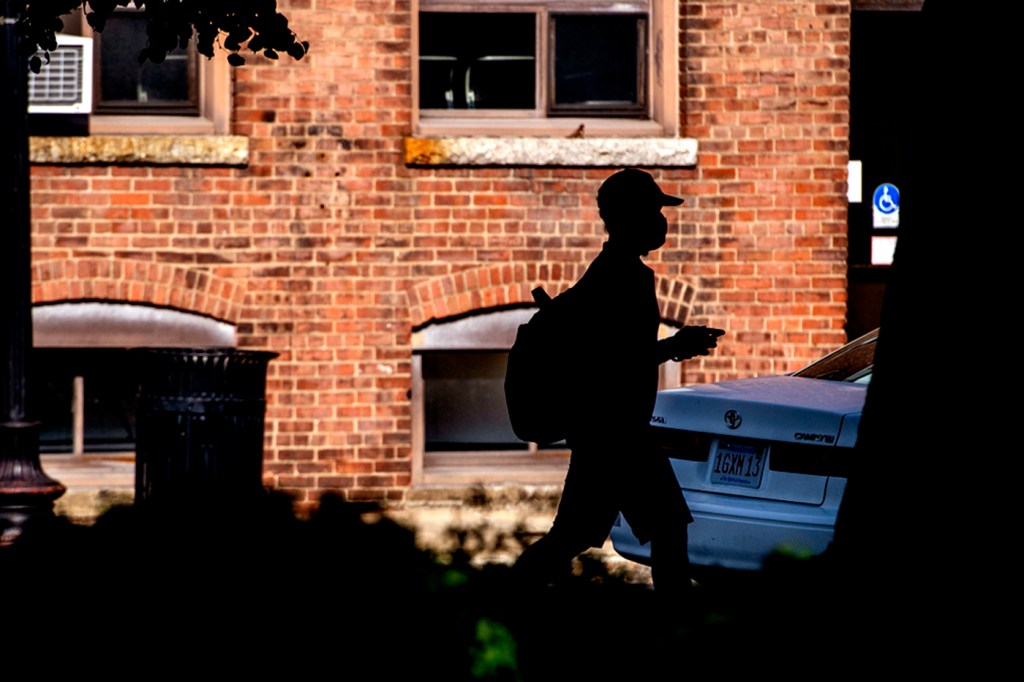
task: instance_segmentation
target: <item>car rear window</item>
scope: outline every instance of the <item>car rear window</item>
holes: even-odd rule
[[[795,376],[834,381],[842,381],[860,383],[869,383],[871,376],[877,336],[877,332],[872,332],[849,343],[793,374]]]

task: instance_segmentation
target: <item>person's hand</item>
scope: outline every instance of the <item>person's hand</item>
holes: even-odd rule
[[[700,355],[709,355],[712,348],[717,348],[717,339],[724,334],[725,330],[703,326],[685,326],[667,340],[670,349],[669,356],[676,361],[680,361]]]

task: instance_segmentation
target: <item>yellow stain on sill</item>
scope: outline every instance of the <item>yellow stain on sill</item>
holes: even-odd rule
[[[404,137],[405,161],[406,165],[441,165],[449,162],[451,151],[449,141],[441,139]]]

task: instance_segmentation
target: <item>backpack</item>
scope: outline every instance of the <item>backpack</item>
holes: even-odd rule
[[[545,445],[563,440],[568,430],[569,389],[573,384],[570,374],[573,363],[570,342],[572,326],[569,308],[571,289],[552,299],[541,286],[531,292],[540,309],[525,323],[520,325],[509,353],[504,385],[506,404],[512,428],[516,436],[524,441]]]

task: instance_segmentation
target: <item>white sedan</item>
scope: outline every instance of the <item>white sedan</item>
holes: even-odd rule
[[[757,570],[769,554],[779,551],[810,555],[821,553],[833,538],[836,516],[846,485],[848,468],[871,375],[877,330],[854,340],[794,374],[727,381],[660,391],[652,419],[656,443],[669,457],[695,521],[689,528],[689,555],[694,568],[709,567]],[[650,562],[650,545],[638,543],[621,514],[610,535],[614,549],[625,558],[645,564]]]

